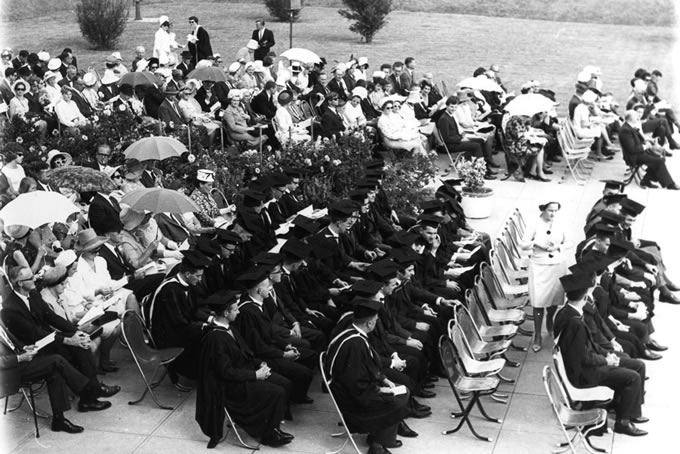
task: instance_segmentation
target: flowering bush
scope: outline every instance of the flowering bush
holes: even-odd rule
[[[385,171],[385,177],[383,183],[383,187],[392,206],[396,211],[410,215],[417,215],[417,208],[421,202],[433,198],[433,188],[429,184],[436,175],[436,163],[437,155],[434,153],[429,155],[414,154],[410,157],[404,158],[388,166]]]
[[[470,192],[484,192],[484,179],[487,169],[485,160],[482,158],[474,158],[470,160],[462,159],[456,166],[456,170],[460,178],[462,178],[464,182],[464,189]]]

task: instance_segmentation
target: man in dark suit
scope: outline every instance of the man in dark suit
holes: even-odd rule
[[[176,68],[182,72],[182,78],[186,78],[189,73],[196,67],[192,62],[192,54],[189,50],[185,50],[180,54],[182,61],[178,64]]]
[[[254,52],[254,60],[264,60],[270,50],[275,44],[274,36],[272,31],[265,28],[265,21],[259,18],[256,22],[256,30],[253,31],[251,38],[252,39],[258,42],[259,47]]]
[[[13,59],[12,60],[12,66],[17,70],[28,63],[28,59],[29,53],[27,50],[21,50],[18,55],[18,56]]]
[[[628,110],[625,115],[625,122],[619,132],[619,140],[621,145],[624,158],[629,165],[647,165],[647,171],[640,184],[643,187],[657,187],[651,183],[656,180],[665,188],[675,190],[680,189],[671,176],[666,166],[665,159],[648,151],[650,146],[646,144],[640,130],[640,116],[638,112],[633,110]]]
[[[81,164],[82,166],[94,169],[102,172],[106,172],[109,168],[109,162],[111,154],[111,149],[109,145],[105,144],[98,145],[94,161],[87,161]]]
[[[164,91],[165,97],[158,110],[158,119],[166,124],[165,128],[166,132],[177,130],[186,125],[180,113],[177,97],[179,91],[168,88]]]
[[[119,386],[108,386],[98,382],[94,357],[90,349],[90,337],[68,321],[54,313],[36,290],[35,277],[30,268],[14,267],[9,272],[9,278],[14,290],[3,303],[2,320],[7,329],[24,345],[31,345],[55,332],[55,339],[39,351],[40,358],[52,355],[62,355],[82,374],[81,378],[72,374],[73,384],[77,391],[82,391],[87,387],[85,394],[78,404],[78,410],[82,412],[103,410],[110,407],[111,403],[97,400],[98,397],[111,397],[121,390]],[[57,406],[57,410],[64,411],[63,401]]]
[[[250,104],[253,111],[258,114],[265,116],[269,121],[276,115],[276,106],[273,99],[276,92],[276,83],[270,80],[266,82],[262,91],[252,98],[252,100]]]
[[[72,99],[76,104],[79,110],[86,118],[90,118],[93,113],[92,107],[82,94],[81,91],[85,86],[82,75],[77,75],[74,79],[72,83],[72,87],[69,89],[72,93]]]
[[[347,84],[344,78],[345,74],[345,69],[344,65],[339,65],[333,70],[334,78],[330,80],[326,86],[327,90],[335,93],[344,101],[349,101],[351,94],[351,88]]]
[[[96,231],[99,236],[111,231],[112,226],[121,227],[120,218],[120,214],[121,208],[117,201],[113,198],[103,193],[97,192],[93,197],[90,204],[88,215],[90,226]]]
[[[192,56],[191,62],[195,67],[196,63],[208,57],[212,56],[213,53],[208,32],[199,24],[199,19],[195,16],[191,16],[189,19],[189,24],[195,27],[191,35],[195,36],[195,40],[188,40],[188,49]]]
[[[392,69],[392,73],[388,76],[388,80],[392,83],[393,89],[393,93],[405,96],[408,96],[409,88],[403,86],[401,77],[404,67],[402,62],[397,61],[393,65]]]
[[[321,133],[323,137],[330,138],[334,136],[339,140],[343,135],[346,128],[342,119],[337,110],[340,103],[340,96],[335,92],[331,92],[328,96],[328,106],[321,119]]]
[[[399,76],[400,78],[400,85],[403,90],[402,94],[408,96],[411,86],[415,83],[415,58],[411,57],[407,57],[404,62],[404,67]]]
[[[18,75],[17,71],[12,67],[5,68],[4,77],[0,82],[0,92],[1,100],[5,102],[8,106],[13,96],[14,98],[14,93],[12,89],[12,86],[17,79]]]
[[[640,371],[629,369],[623,359],[612,353],[605,356],[599,352],[583,319],[583,311],[589,291],[596,286],[594,274],[574,274],[564,276],[560,280],[565,290],[568,301],[555,316],[554,329],[555,338],[562,352],[568,379],[575,387],[607,386],[615,391],[616,421],[614,431],[632,436],[642,436],[648,434],[634,425],[649,421],[641,415],[641,408],[645,375],[644,362]]]

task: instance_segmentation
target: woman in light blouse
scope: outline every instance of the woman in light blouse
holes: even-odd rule
[[[383,138],[383,143],[387,148],[394,149],[405,149],[414,153],[426,154],[418,131],[415,127],[410,127],[404,119],[399,115],[398,111],[400,106],[398,101],[392,97],[384,98],[381,106],[383,113],[378,121],[378,127]]]
[[[248,122],[252,119],[239,104],[242,98],[240,90],[231,89],[228,94],[229,104],[224,111],[223,122],[231,138],[236,142],[245,141],[250,147],[258,147],[261,142],[265,142],[268,138],[264,133],[260,137],[256,137],[253,133],[259,128],[254,126],[249,126]]]

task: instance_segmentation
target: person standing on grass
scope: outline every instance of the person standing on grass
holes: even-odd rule
[[[259,46],[254,52],[254,60],[263,60],[268,54],[270,50],[275,44],[274,36],[272,31],[265,28],[265,21],[261,19],[256,19],[256,30],[253,31],[251,39],[257,41]]]
[[[213,55],[213,53],[208,32],[199,23],[199,19],[195,16],[190,16],[188,19],[190,26],[194,27],[194,30],[188,36],[188,48],[191,53],[192,57],[191,63],[195,66],[200,61]]]

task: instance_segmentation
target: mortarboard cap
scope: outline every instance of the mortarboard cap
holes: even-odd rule
[[[249,206],[256,206],[260,205],[265,198],[265,195],[261,192],[250,188],[242,191],[243,201],[244,205]]]
[[[440,201],[435,199],[433,200],[428,200],[420,203],[420,207],[424,213],[431,214],[434,212],[441,211],[443,210],[443,206],[444,204]]]
[[[238,290],[222,290],[215,293],[204,299],[203,304],[209,306],[211,310],[217,313],[221,313],[230,306],[239,301],[240,296],[242,292]]]
[[[368,280],[362,279],[362,280],[355,281],[351,287],[352,292],[356,295],[366,296],[370,297],[375,295],[383,288],[383,283],[372,280]]]
[[[283,257],[278,253],[266,252],[262,252],[253,258],[253,262],[258,265],[263,265],[274,266],[279,265],[282,261]]]
[[[200,252],[209,257],[217,255],[221,252],[218,242],[207,237],[203,236],[199,236],[196,241],[196,249]]]
[[[224,229],[217,229],[217,234],[216,239],[221,243],[238,245],[243,243],[243,239],[237,234],[235,232]]]
[[[370,265],[367,269],[368,272],[377,279],[384,282],[396,277],[398,271],[400,271],[402,267],[396,263],[390,260],[381,260]]]
[[[389,258],[394,262],[398,264],[402,269],[407,267],[412,264],[421,260],[421,256],[417,253],[410,247],[403,247],[399,249],[393,249],[390,253]]]
[[[375,168],[379,169],[383,169],[385,165],[385,161],[382,159],[371,159],[373,160],[366,161],[364,165],[365,169],[375,169]]]
[[[565,292],[569,292],[573,291],[584,290],[589,288],[594,285],[594,277],[593,273],[581,273],[577,274],[569,274],[561,277],[560,281]]]
[[[379,185],[378,181],[374,179],[370,179],[366,178],[356,182],[356,187],[359,188],[365,188],[371,190],[377,189]]]
[[[602,200],[605,205],[610,205],[616,203],[621,203],[627,196],[624,194],[615,193],[617,194],[609,194],[602,197]]]
[[[292,222],[293,226],[297,229],[299,228],[304,232],[306,232],[304,236],[315,233],[320,229],[321,225],[313,219],[301,215],[297,215]]]
[[[381,179],[385,176],[385,171],[382,169],[375,168],[377,169],[368,169],[366,170],[364,175],[366,179]]]
[[[398,247],[405,246],[411,246],[420,236],[418,233],[410,231],[405,230],[401,230],[396,232],[386,240],[388,244],[394,246]]]
[[[592,236],[597,234],[609,237],[613,237],[620,230],[616,228],[604,223],[597,223],[590,228],[586,233],[586,237],[590,238]]]
[[[353,315],[355,319],[367,318],[375,315],[379,312],[382,305],[380,302],[367,299],[368,298],[356,298],[352,301],[353,311]]]
[[[625,218],[619,214],[610,211],[604,210],[599,213],[602,223],[609,224],[614,226],[618,226]]]
[[[304,259],[310,254],[310,249],[308,245],[302,241],[296,238],[291,238],[284,243],[280,250],[283,255],[293,257],[299,259]]]
[[[601,182],[605,183],[605,189],[618,190],[616,191],[623,192],[624,190],[626,185],[622,182],[617,180],[601,180]]]
[[[418,222],[420,225],[433,227],[438,228],[440,223],[445,219],[441,216],[435,215],[425,213],[427,214],[421,214],[418,218]]]
[[[633,216],[637,216],[645,210],[645,206],[631,199],[627,198],[621,202],[622,208],[622,214],[625,214]]]
[[[272,187],[279,187],[287,185],[292,182],[292,177],[283,172],[278,172],[270,175],[270,182]]]
[[[211,264],[211,260],[201,252],[196,250],[186,250],[182,252],[183,257],[182,261],[182,265],[188,266],[192,268],[198,269],[205,268]]]
[[[328,207],[328,211],[329,215],[333,218],[346,218],[351,216],[358,209],[351,200],[341,200],[332,204]]]
[[[263,265],[252,268],[245,273],[239,276],[236,280],[247,289],[250,289],[256,286],[265,280],[269,278],[269,275],[272,269],[270,266]]]
[[[349,194],[350,199],[358,202],[363,203],[368,196],[369,192],[371,192],[367,189],[365,188],[362,188],[351,191]]]
[[[285,174],[293,178],[300,178],[306,174],[306,172],[304,169],[293,167],[285,167],[282,169]]]

